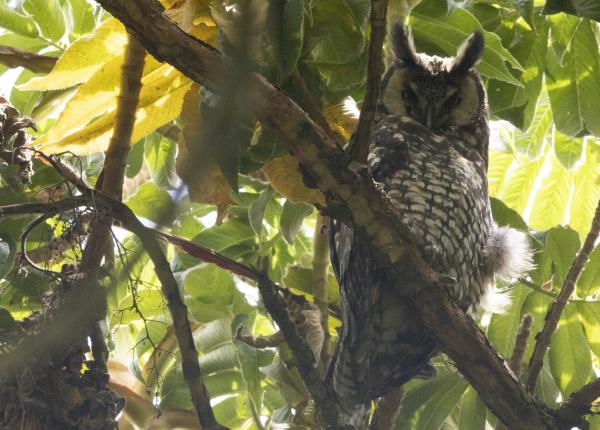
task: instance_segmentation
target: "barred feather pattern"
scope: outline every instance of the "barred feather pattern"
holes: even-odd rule
[[[494,226],[488,197],[485,160],[468,142],[460,140],[460,133],[437,134],[408,117],[388,115],[378,122],[372,135],[369,165],[375,180],[379,181],[411,229],[420,251],[433,268],[456,279],[455,288],[451,293],[463,310],[474,310],[484,292],[493,282],[493,268],[485,262],[484,248]],[[405,281],[401,284],[393,284],[377,266],[371,252],[351,226],[331,220],[330,233],[333,266],[340,284],[343,321],[335,354],[327,376],[330,385],[346,413],[345,424],[365,429],[365,409],[371,400],[384,395],[393,388],[415,377],[428,378],[436,375],[429,359],[438,352],[437,346],[403,297],[402,290],[413,290],[420,287],[418,277],[408,262],[399,264]]]

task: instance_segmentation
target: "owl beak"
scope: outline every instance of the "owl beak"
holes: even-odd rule
[[[435,128],[436,124],[435,117],[435,106],[433,105],[428,105],[426,111],[426,115],[425,120],[427,128],[431,129]]]

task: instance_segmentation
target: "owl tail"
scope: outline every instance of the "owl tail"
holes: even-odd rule
[[[489,281],[489,286],[482,297],[481,306],[487,310],[494,312],[500,312],[506,308],[511,301],[506,294],[501,293],[495,288],[494,281],[494,276],[504,281],[509,281],[517,278],[523,275],[534,267],[532,253],[526,233],[522,232],[509,227],[498,227],[489,236],[483,251],[484,263]]]

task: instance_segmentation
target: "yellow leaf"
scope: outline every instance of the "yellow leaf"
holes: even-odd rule
[[[105,63],[113,57],[123,53],[127,38],[124,26],[117,19],[109,18],[90,35],[85,35],[77,40],[64,52],[51,72],[44,76],[33,79],[18,88],[22,90],[41,91],[66,89],[85,81]]]
[[[78,88],[75,94],[69,101],[51,129],[34,144],[42,145],[59,140],[73,132],[86,126],[91,120],[116,108],[116,102],[120,89],[121,69],[124,59],[122,54],[110,60],[94,73],[92,77]],[[153,71],[161,66],[159,62],[147,54],[143,74],[142,83],[147,85]],[[162,72],[168,69],[168,66],[162,66]]]
[[[132,143],[144,137],[159,127],[177,118],[181,111],[184,97],[193,82],[166,64],[153,71],[143,79],[144,86],[140,95],[140,100],[136,114],[136,120],[132,138]],[[52,153],[71,151],[76,154],[87,154],[105,150],[107,146],[112,133],[116,109],[112,110],[82,129],[74,132],[57,141],[51,142],[40,142],[43,138],[34,142],[34,146],[40,146],[45,152]]]
[[[201,132],[202,122],[200,105],[201,101],[200,87],[195,83],[186,95],[182,110],[181,118],[184,124],[183,132],[178,144],[179,150],[176,165],[176,170],[181,179],[188,187],[190,200],[194,202],[217,205],[218,221],[222,218],[231,202],[230,193],[231,189],[217,164],[207,154],[206,148],[201,147],[199,137]]]
[[[312,189],[305,186],[299,168],[299,164],[296,158],[291,155],[285,155],[273,159],[264,166],[263,170],[272,186],[278,193],[291,200],[305,202],[310,204],[319,203],[323,205],[325,201],[323,194],[317,189]]]
[[[358,121],[358,109],[354,103],[346,100],[343,102],[327,106],[323,110],[323,114],[332,129],[339,134],[346,140],[349,140]]]

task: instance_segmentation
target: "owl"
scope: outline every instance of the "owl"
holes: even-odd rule
[[[393,27],[390,44],[395,58],[382,79],[368,162],[371,174],[386,192],[410,229],[421,253],[434,270],[453,278],[450,294],[464,311],[473,312],[493,288],[496,276],[506,279],[516,277],[531,265],[526,235],[509,228],[497,228],[493,222],[487,188],[488,141],[489,137],[487,100],[483,82],[474,67],[483,55],[484,38],[481,32],[473,33],[460,47],[456,57],[444,58],[416,52],[411,36],[404,27],[398,24]],[[376,263],[371,249],[365,245],[361,232],[340,221],[332,220],[329,226],[332,264],[341,288],[342,322],[335,353],[326,375],[327,383],[343,409],[342,424],[364,429],[371,410],[370,402],[413,378],[432,378],[436,374],[430,360],[440,350],[405,297],[403,291],[418,291],[420,278],[408,261],[398,263],[402,282],[393,281]]]

